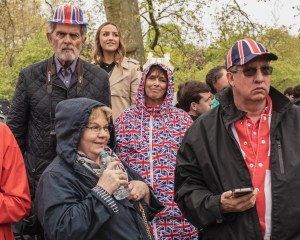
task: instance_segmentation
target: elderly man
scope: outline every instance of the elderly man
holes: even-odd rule
[[[299,146],[300,132],[300,108],[294,105],[282,94],[270,86],[272,73],[271,60],[277,60],[277,56],[267,51],[263,45],[251,39],[243,39],[236,42],[228,53],[226,64],[230,87],[221,92],[220,105],[196,121],[187,132],[178,154],[175,179],[175,199],[186,218],[197,227],[203,228],[201,232],[203,239],[232,239],[255,240],[270,239],[274,240],[285,239],[300,239],[300,205],[299,201],[300,192],[295,189],[300,189],[300,150]],[[232,191],[241,188],[255,189],[249,193],[238,197]]]
[[[48,59],[25,68],[20,73],[7,123],[11,129],[16,138],[24,157],[27,170],[32,198],[34,198],[34,191],[40,176],[44,170],[54,158],[56,154],[56,140],[54,128],[55,112],[56,105],[61,101],[67,99],[81,97],[90,98],[101,102],[108,106],[111,106],[109,84],[108,77],[105,71],[94,65],[88,63],[80,59],[79,56],[86,38],[87,24],[83,18],[83,12],[79,7],[64,5],[58,7],[55,11],[53,19],[49,21],[49,30],[47,34],[48,41],[54,51],[54,55]]]

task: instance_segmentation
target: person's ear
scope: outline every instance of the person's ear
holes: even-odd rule
[[[190,106],[190,109],[194,111],[196,111],[197,107],[196,108],[197,103],[196,102],[192,102]]]
[[[52,34],[48,32],[46,34],[49,44],[52,46]]]
[[[233,87],[234,86],[234,82],[233,73],[229,72],[228,73],[227,71],[226,76],[228,80],[229,85]]]
[[[84,44],[87,38],[88,37],[82,37],[82,44]]]

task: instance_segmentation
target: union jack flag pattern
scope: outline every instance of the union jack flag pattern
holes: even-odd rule
[[[117,144],[120,154],[120,158],[126,161],[132,168],[138,172],[153,189],[157,198],[165,205],[165,209],[155,217],[151,224],[155,238],[160,239],[171,240],[198,239],[197,229],[186,220],[179,209],[173,198],[174,176],[177,151],[186,131],[193,122],[186,112],[172,106],[172,102],[174,93],[174,80],[172,72],[165,65],[156,63],[149,66],[144,72],[137,93],[136,105],[124,111],[117,119],[115,123]],[[167,71],[168,79],[168,88],[164,101],[161,106],[152,107],[146,106],[144,92],[145,82],[146,76],[151,66],[158,65]]]

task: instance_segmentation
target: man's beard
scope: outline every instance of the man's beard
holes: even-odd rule
[[[80,56],[79,55],[79,54],[81,50],[81,46],[77,52],[77,49],[73,47],[64,46],[63,45],[61,49],[58,53],[57,51],[57,56],[60,60],[65,62],[66,63],[71,63]],[[67,50],[69,51],[66,51]]]

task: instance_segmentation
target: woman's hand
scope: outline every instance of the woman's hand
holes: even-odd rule
[[[150,202],[150,192],[148,187],[147,184],[141,181],[135,180],[131,181],[130,181],[129,185],[130,193],[129,200],[135,201],[139,201],[140,199],[144,199],[147,204],[151,203]]]
[[[128,185],[128,181],[127,174],[120,169],[118,167],[119,162],[117,161],[110,163],[107,167],[103,172],[103,173],[99,179],[97,185],[101,187],[110,194],[111,194],[121,186],[119,185]]]

